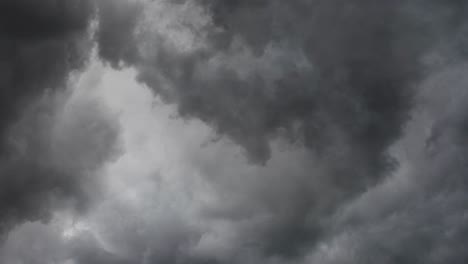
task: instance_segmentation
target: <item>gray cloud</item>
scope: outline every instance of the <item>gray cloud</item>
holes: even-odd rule
[[[152,38],[141,40],[145,42],[141,56],[134,64],[141,69],[141,79],[170,100],[175,100],[178,104],[182,115],[198,117],[214,126],[221,133],[226,133],[247,149],[252,158],[263,161],[268,158],[268,140],[283,130],[313,149],[324,150],[334,144],[335,136],[363,152],[361,156],[379,159],[371,164],[384,163],[385,158],[378,156],[399,133],[411,101],[411,93],[408,83],[417,78],[419,55],[424,49],[422,41],[402,28],[408,26],[398,4],[386,4],[385,9],[373,3],[347,3],[336,1],[328,1],[281,3],[273,1],[257,1],[253,2],[233,1],[201,2],[206,5],[200,7],[187,2],[173,3],[163,1],[153,6],[167,5],[169,10],[173,9],[174,15],[186,15],[183,19],[163,15],[161,23],[169,25],[165,28],[147,29]],[[172,27],[187,31],[190,39],[177,38],[177,32]],[[241,60],[242,52],[246,52],[247,60],[230,66],[229,61]],[[103,56],[110,61],[126,60],[126,56],[116,57]],[[250,64],[260,60],[261,66],[252,69]],[[265,71],[267,67],[275,67],[275,72],[269,74]],[[298,65],[295,53],[303,61],[305,65]],[[107,33],[105,16],[102,31]],[[276,61],[271,61],[273,56],[284,56]],[[243,67],[247,76],[239,76]],[[337,130],[342,130],[344,135],[335,135]],[[178,46],[189,45],[188,51]],[[165,83],[170,87],[168,91],[163,90]],[[196,42],[204,42],[199,49]],[[201,9],[198,13],[189,9]],[[204,19],[209,21],[203,23],[198,21]],[[135,38],[129,37],[130,41],[135,42]],[[122,45],[127,48],[133,44]],[[266,63],[279,64],[270,66]],[[148,11],[147,16],[154,15]]]
[[[92,14],[91,1],[66,1],[58,2],[49,0],[40,2],[25,0],[15,1],[7,0],[0,3],[0,37],[1,41],[0,52],[0,68],[2,73],[0,77],[1,99],[2,110],[0,112],[2,122],[0,126],[2,136],[8,124],[17,118],[22,106],[34,96],[39,96],[44,89],[53,89],[64,85],[68,73],[72,70],[80,68],[86,59],[88,52],[89,45],[86,40],[87,28]]]
[[[85,66],[91,53],[92,43],[89,30],[91,21],[95,15],[94,3],[88,0],[70,1],[35,1],[23,0],[17,1],[8,0],[0,2],[0,184],[0,206],[2,213],[0,220],[0,236],[4,237],[9,229],[26,221],[48,221],[56,208],[71,207],[83,211],[87,206],[98,180],[93,179],[96,171],[115,151],[114,146],[117,142],[118,127],[112,117],[97,101],[83,100],[70,105],[71,93],[67,88],[75,85],[70,78]]]
[[[460,64],[443,70],[434,74],[422,83],[422,89],[420,94],[421,104],[397,148],[403,166],[397,173],[379,186],[371,190],[345,207],[342,212],[336,216],[337,231],[328,242],[323,243],[312,255],[310,262],[329,263],[445,263],[464,263],[468,257],[463,249],[466,242],[464,237],[467,227],[465,223],[466,211],[464,207],[466,183],[465,147],[460,143],[466,137],[463,124],[466,120],[466,94],[463,90],[467,79],[461,75],[466,69],[466,65]],[[420,137],[429,127],[431,132],[428,137]],[[441,92],[440,87],[444,87],[443,96]]]
[[[244,148],[250,160],[278,170],[258,172],[269,174],[270,180],[260,176],[257,183],[249,182],[235,167],[231,175],[217,158],[214,165],[204,159],[208,177],[227,193],[247,189],[249,197],[230,208],[220,209],[221,218],[230,220],[242,210],[258,202],[273,218],[267,225],[253,227],[259,234],[249,233],[262,252],[268,256],[295,256],[318,241],[327,230],[327,221],[341,204],[378,183],[398,165],[389,154],[389,147],[399,138],[410,115],[417,91],[415,86],[434,65],[426,60],[425,55],[450,43],[450,50],[461,50],[454,46],[466,22],[460,10],[467,8],[462,2],[380,1],[336,1],[179,1],[135,2],[136,6],[145,5],[138,15],[120,16],[135,26],[126,43],[116,42],[122,51],[100,54],[114,65],[119,61],[134,66],[139,72],[139,80],[146,84],[167,102],[176,104],[182,117],[200,119]],[[271,142],[278,138],[290,140],[298,149],[305,148],[309,157],[297,165],[304,170],[297,172],[272,165]],[[249,185],[254,187],[223,187],[222,175],[239,178],[239,186]],[[119,29],[108,26],[106,15],[100,28],[109,39],[111,35],[119,36]],[[286,164],[297,161],[285,159],[273,163]],[[101,41],[101,51],[106,49],[105,43]],[[314,189],[323,184],[324,191]]]
[[[0,50],[3,92],[0,131],[4,143],[0,153],[0,207],[5,213],[0,219],[3,232],[15,227],[0,253],[4,261],[84,263],[269,263],[273,264],[340,263],[466,263],[465,189],[466,87],[466,4],[462,1],[373,1],[317,0],[311,1],[241,0],[151,1],[141,0],[40,2],[23,0],[0,3]],[[88,213],[77,216],[88,228],[68,237],[48,229],[55,224],[20,223],[58,218],[56,214],[70,208]],[[90,57],[102,66],[87,68],[84,81],[70,79],[70,72],[78,76]],[[65,87],[71,82],[80,87],[69,95],[44,90]],[[49,247],[42,248],[22,237],[43,237]],[[123,156],[113,161],[121,135]],[[29,247],[38,249],[21,256]],[[97,28],[90,32],[93,19]],[[120,112],[118,118],[108,111]]]
[[[95,174],[102,164],[117,153],[118,139],[118,126],[110,113],[106,112],[98,102],[78,96],[63,98],[59,96],[50,95],[43,97],[26,109],[18,122],[10,128],[8,135],[8,147],[6,151],[7,155],[0,160],[1,182],[0,194],[1,198],[0,206],[4,213],[0,219],[2,232],[7,231],[12,227],[25,221],[46,221],[51,218],[54,209],[70,207],[70,209],[84,210],[89,204],[89,200],[94,197],[99,185],[99,179]]]

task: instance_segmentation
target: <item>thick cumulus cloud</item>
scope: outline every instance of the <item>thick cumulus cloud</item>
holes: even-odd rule
[[[41,221],[50,219],[54,209],[63,208],[86,209],[99,181],[95,176],[95,172],[99,170],[100,166],[117,152],[117,137],[118,126],[115,122],[113,116],[97,101],[84,95],[75,94],[67,95],[57,93],[44,95],[24,110],[20,119],[9,127],[4,157],[0,161],[1,186],[0,190],[2,214],[0,220],[3,232],[24,221]]]
[[[103,1],[101,8],[100,39],[100,55],[114,65],[131,65],[139,69],[139,79],[153,89],[168,102],[176,102],[181,116],[198,118],[211,125],[220,135],[226,135],[246,149],[246,153],[253,162],[264,163],[270,158],[270,141],[276,137],[287,138],[297,145],[306,147],[326,163],[332,164],[326,177],[345,192],[352,194],[362,190],[378,181],[384,173],[394,166],[394,162],[387,154],[387,147],[397,139],[409,115],[414,92],[413,86],[423,72],[422,58],[426,51],[443,39],[449,30],[456,31],[462,24],[462,3],[445,4],[435,1],[428,3],[413,1],[380,2],[370,1],[334,1],[135,1],[127,3]],[[109,16],[108,9],[117,10]],[[125,32],[126,38],[121,37],[121,31]]]
[[[438,72],[425,81],[420,95],[421,105],[407,129],[405,135],[394,149],[402,165],[397,173],[378,186],[347,205],[336,215],[335,224],[336,230],[328,241],[321,244],[310,256],[308,260],[312,263],[428,263],[465,263],[468,257],[463,247],[467,242],[463,235],[467,232],[466,217],[466,208],[463,204],[466,199],[466,148],[463,143],[466,138],[465,126],[467,97],[464,88],[468,80],[463,76],[466,69],[466,64],[460,64]],[[420,136],[428,133],[428,137]],[[432,129],[427,133],[428,128]]]
[[[106,189],[103,194],[104,199],[96,202],[95,207],[86,217],[81,217],[71,224],[59,224],[58,231],[47,231],[50,227],[26,225],[14,231],[7,243],[8,259],[51,259],[42,256],[54,256],[59,263],[238,263],[406,263],[461,263],[465,261],[466,200],[464,178],[465,156],[463,148],[466,93],[465,63],[442,69],[438,69],[419,85],[413,114],[402,136],[390,150],[399,163],[398,169],[378,184],[352,199],[346,199],[337,210],[331,210],[330,204],[335,204],[334,198],[343,191],[327,180],[329,166],[311,156],[309,150],[278,141],[272,143],[271,159],[263,166],[248,163],[239,147],[226,139],[210,142],[213,130],[204,123],[196,120],[186,121],[172,118],[176,109],[153,99],[149,90],[134,82],[135,71],[106,71],[97,96],[105,98],[109,107],[120,111],[124,154],[109,165],[105,173]],[[44,239],[50,247],[37,246],[31,238],[36,234]],[[25,248],[32,248],[29,254],[20,255]],[[90,70],[100,72],[99,67]]]
[[[81,85],[76,73],[84,67],[91,51],[91,37],[89,29],[94,13],[94,4],[88,0],[70,1],[53,1],[7,0],[0,3],[0,183],[0,235],[3,239],[6,231],[13,227],[26,221],[48,220],[51,216],[54,208],[72,207],[79,210],[86,208],[96,183],[93,179],[93,175],[107,158],[114,153],[118,128],[111,115],[100,102],[84,95],[78,95],[71,91]]]
[[[86,43],[82,37],[87,34],[87,29],[91,13],[91,6],[89,1],[35,1],[23,0],[17,1],[7,0],[0,3],[0,33],[1,45],[0,49],[1,73],[0,78],[2,110],[0,114],[2,122],[0,126],[3,135],[6,126],[16,118],[21,110],[20,105],[25,103],[32,96],[37,96],[45,89],[64,85],[69,71],[79,68],[84,62],[87,51],[85,47]]]
[[[389,147],[399,139],[419,94],[418,84],[431,72],[457,60],[463,60],[466,4],[462,2],[422,1],[234,1],[155,1],[103,2],[100,8],[102,14],[98,31],[104,34],[98,39],[101,58],[115,66],[129,65],[135,67],[140,81],[154,90],[165,102],[174,103],[182,117],[201,119],[221,136],[227,135],[233,142],[242,146],[250,160],[266,167],[247,169],[242,165],[213,156],[214,161],[200,160],[206,177],[226,199],[219,207],[208,210],[210,217],[230,222],[241,216],[255,218],[262,209],[269,220],[259,226],[246,224],[244,237],[252,240],[260,255],[286,257],[295,257],[308,247],[313,247],[332,227],[330,223],[336,210],[348,201],[379,182],[397,166],[398,161],[390,156]],[[275,158],[275,142],[285,140],[295,151],[287,157]]]
[[[389,1],[301,0],[288,1],[270,0],[172,0],[20,1],[0,3],[0,36],[6,41],[0,55],[5,57],[0,79],[4,93],[1,130],[4,140],[0,170],[0,206],[5,213],[0,218],[4,231],[13,228],[0,253],[3,262],[87,264],[100,263],[261,263],[282,264],[329,263],[466,263],[466,169],[466,59],[467,5],[464,1],[414,0]],[[74,89],[67,94],[42,91],[67,86]],[[110,161],[120,137],[122,156]],[[88,209],[84,215],[57,208]],[[50,223],[17,224],[21,222],[50,219]]]
[[[369,174],[377,174],[387,161],[381,154],[400,133],[402,124],[406,119],[412,96],[411,82],[417,80],[421,69],[419,58],[438,32],[429,32],[434,24],[412,17],[411,8],[425,8],[418,5],[401,1],[389,3],[370,1],[336,1],[327,1],[165,1],[124,3],[103,1],[99,43],[102,57],[113,64],[128,63],[137,67],[141,72],[139,78],[170,102],[176,101],[183,115],[200,118],[245,147],[252,160],[265,161],[269,156],[269,139],[280,134],[288,134],[292,141],[297,141],[316,151],[332,152],[336,141],[342,141],[366,160],[373,159]],[[434,15],[441,25],[457,23]],[[452,12],[459,9],[459,4],[441,6]],[[426,8],[427,13],[436,11],[440,6]],[[343,131],[341,135],[335,135],[338,130]],[[109,15],[109,9],[116,11]]]

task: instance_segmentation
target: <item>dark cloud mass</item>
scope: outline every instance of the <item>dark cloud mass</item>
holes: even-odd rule
[[[85,44],[82,38],[85,34],[91,14],[90,1],[34,1],[22,0],[18,1],[6,0],[0,3],[0,27],[1,49],[0,53],[2,74],[0,80],[2,89],[1,102],[2,106],[1,117],[2,122],[1,127],[3,132],[6,125],[18,116],[18,104],[23,103],[33,95],[39,94],[42,90],[64,85],[68,72],[79,67],[83,64],[87,52],[83,49]]]
[[[380,0],[67,0],[59,1],[5,0],[0,3],[0,141],[0,232],[5,233],[26,222],[52,219],[57,210],[71,207],[81,213],[94,206],[101,206],[104,213],[91,214],[89,232],[65,242],[43,226],[19,228],[1,252],[0,257],[12,262],[16,256],[24,237],[44,236],[55,248],[31,255],[51,254],[67,263],[269,263],[273,264],[332,263],[465,263],[468,257],[463,248],[467,246],[466,203],[466,96],[467,21],[468,3],[455,0]],[[130,121],[121,116],[122,129],[100,99],[77,95],[67,87],[98,86],[91,81],[80,83],[71,77],[91,68],[90,60],[102,62],[107,71],[133,69],[139,84],[147,87],[166,104],[174,106],[183,126],[163,124],[180,136],[170,147],[172,155],[182,148],[181,161],[169,172],[141,165],[156,154],[150,152],[132,159],[128,144],[123,158],[114,164],[130,159],[121,171],[133,177],[117,195],[129,198],[126,202],[104,198],[99,175],[103,165],[118,152],[119,132],[126,135],[137,129],[143,117],[138,115]],[[203,147],[196,136],[185,141],[183,131],[207,126],[218,138]],[[142,174],[151,174],[151,183],[138,185],[141,175],[129,173],[133,163]],[[119,91],[117,86],[104,100],[117,100]],[[153,129],[148,120],[143,130]],[[133,183],[141,188],[132,193]],[[242,158],[234,155],[241,148]]]
[[[101,108],[98,102],[83,99],[70,101],[78,101],[78,105],[62,104],[59,99],[46,94],[34,103],[29,105],[23,112],[20,120],[10,126],[2,158],[0,162],[1,187],[0,191],[2,214],[0,218],[2,232],[24,221],[46,221],[50,219],[53,213],[52,209],[67,207],[81,211],[87,208],[89,201],[93,196],[91,192],[99,191],[96,187],[99,182],[94,176],[94,172],[105,162],[117,152],[117,136],[118,126],[111,115]]]
[[[422,58],[443,43],[453,41],[465,22],[462,17],[465,4],[461,2],[421,1],[261,1],[199,1],[195,4],[187,1],[147,3],[147,10],[128,20],[137,25],[127,44],[117,44],[123,48],[121,52],[106,53],[107,45],[101,40],[101,56],[115,65],[116,60],[135,66],[140,72],[139,79],[150,86],[167,101],[176,103],[182,116],[199,118],[244,147],[251,161],[269,164],[271,139],[284,136],[299,146],[304,146],[311,151],[311,159],[320,163],[324,171],[316,173],[312,168],[296,180],[304,186],[297,187],[296,195],[275,199],[265,203],[286,203],[287,213],[270,209],[278,218],[260,232],[260,245],[265,254],[293,256],[306,245],[315,243],[324,230],[321,218],[333,213],[339,204],[372,186],[398,164],[388,153],[389,146],[397,140],[410,116],[417,85],[427,71]],[[316,181],[327,182],[330,193],[319,193],[311,187]],[[104,15],[101,31],[110,36],[108,17]],[[167,5],[166,13],[152,13],[151,5],[157,7]],[[137,51],[128,57],[128,48],[141,41]],[[295,178],[285,170],[283,177]],[[118,13],[113,19],[120,21],[122,16]],[[170,24],[165,27],[158,27],[157,23]],[[185,31],[187,38],[176,35]],[[116,28],[113,34],[118,35],[120,30]],[[143,21],[138,25],[137,18]]]
[[[84,189],[85,174],[91,174],[112,150],[116,135],[116,127],[94,101],[88,107],[94,113],[84,116],[77,113],[60,115],[56,112],[65,111],[63,104],[69,97],[65,91],[70,73],[81,69],[85,64],[90,53],[91,43],[88,30],[93,14],[93,3],[87,0],[69,1],[54,1],[6,0],[0,2],[0,173],[0,237],[4,235],[10,228],[25,221],[36,221],[50,219],[53,209],[70,199],[77,209],[85,209],[88,197]],[[70,166],[71,161],[75,164],[83,160],[89,168]],[[74,125],[80,127],[69,131],[62,131],[66,125]],[[89,129],[88,122],[99,122],[98,126]],[[100,155],[87,160],[81,156],[94,155]],[[91,139],[97,141],[95,145],[86,142]],[[74,107],[79,113],[81,107]],[[101,137],[102,131],[108,134]]]

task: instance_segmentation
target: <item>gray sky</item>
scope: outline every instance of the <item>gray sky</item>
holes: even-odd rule
[[[0,3],[0,262],[7,264],[104,264],[108,263],[143,264],[258,264],[465,263],[468,229],[466,144],[468,95],[467,58],[467,5],[463,1],[279,0],[92,0],[60,1],[6,0]]]

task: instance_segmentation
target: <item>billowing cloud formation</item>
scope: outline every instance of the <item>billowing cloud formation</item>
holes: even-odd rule
[[[21,110],[18,104],[24,104],[33,96],[37,96],[45,89],[50,89],[64,85],[69,71],[79,68],[86,59],[88,52],[83,36],[87,34],[88,24],[92,14],[90,1],[51,1],[7,0],[0,3],[0,33],[1,45],[0,49],[1,73],[0,80],[2,109],[0,113],[2,122],[0,126],[3,135],[6,126],[16,118]]]
[[[72,1],[53,1],[8,0],[0,2],[0,190],[0,234],[1,238],[12,227],[25,221],[47,220],[59,205],[81,210],[88,206],[87,200],[91,198],[89,187],[94,185],[93,173],[114,153],[118,129],[112,116],[99,101],[83,96],[78,96],[66,88],[72,88],[80,85],[71,82],[72,72],[82,69],[91,53],[92,42],[89,27],[94,14],[94,4],[88,0]]]
[[[116,1],[111,8],[102,8],[100,50],[103,58],[115,64],[126,62],[139,68],[141,72],[139,78],[168,100],[177,102],[182,115],[200,118],[245,147],[249,155],[255,160],[265,161],[269,155],[268,139],[280,134],[286,134],[296,141],[300,141],[312,149],[325,152],[334,146],[334,142],[338,140],[360,152],[360,156],[376,160],[369,163],[380,168],[369,168],[375,175],[385,162],[380,153],[401,133],[401,125],[406,119],[412,96],[411,81],[417,80],[421,71],[420,58],[439,32],[431,29],[434,25],[456,27],[457,20],[454,13],[448,18],[433,16],[440,20],[433,24],[418,18],[411,8],[425,8],[424,12],[437,12],[436,8],[446,8],[449,13],[460,9],[458,3],[426,8],[422,5],[401,2],[383,3],[372,1],[330,1],[199,1],[157,1],[153,3],[135,2],[131,8]],[[117,9],[114,16],[107,14],[106,9]],[[123,30],[128,37],[118,39]],[[122,15],[121,9],[133,10]],[[335,135],[337,130],[342,130],[343,135]],[[129,32],[130,25],[136,26]]]
[[[6,231],[14,225],[26,220],[31,221],[46,220],[50,218],[53,208],[69,207],[80,210],[85,209],[88,205],[88,199],[94,197],[92,193],[98,190],[95,185],[99,183],[94,174],[104,162],[117,153],[118,127],[112,115],[97,101],[82,95],[66,95],[54,96],[49,94],[42,97],[24,111],[23,116],[20,120],[10,127],[4,157],[0,160],[1,188],[0,194],[1,198],[0,206],[4,212],[0,218],[2,231]]]
[[[466,199],[466,166],[464,141],[466,137],[464,124],[466,120],[466,94],[463,90],[467,83],[466,77],[462,76],[466,69],[466,64],[461,64],[444,70],[433,75],[424,82],[420,96],[423,100],[421,107],[408,127],[406,134],[398,144],[396,153],[401,159],[401,168],[396,174],[380,185],[364,194],[358,199],[347,205],[341,213],[337,215],[336,223],[337,229],[335,234],[315,252],[311,256],[309,261],[323,263],[448,263],[464,263],[468,257],[462,246],[467,243],[464,235],[468,227],[465,223],[467,209],[462,205]],[[431,126],[432,130],[428,138],[420,137]]]
[[[466,93],[466,54],[467,6],[463,1],[413,0],[391,1],[299,0],[295,1],[255,0],[193,1],[99,0],[34,3],[30,1],[4,2],[5,20],[1,37],[22,45],[12,46],[5,64],[11,74],[1,79],[15,91],[5,102],[4,144],[1,171],[0,205],[7,211],[0,219],[4,230],[12,230],[0,254],[6,262],[69,263],[277,263],[466,263],[466,185],[465,181]],[[69,95],[60,92],[44,93],[45,89],[69,86]],[[49,247],[38,247],[35,238],[40,236]],[[116,152],[121,137],[121,157],[110,159]],[[51,223],[20,223],[51,218]],[[17,58],[25,61],[44,61],[45,65],[27,64]],[[29,27],[24,18],[37,22]]]
[[[271,185],[265,191],[267,197],[257,197],[264,183],[263,177],[257,184],[242,178],[242,184],[252,184],[252,200],[267,199],[261,206],[271,206],[269,212],[277,219],[263,226],[258,243],[263,253],[284,256],[295,255],[303,246],[313,244],[321,237],[328,218],[342,203],[375,184],[395,166],[396,162],[389,156],[388,147],[400,137],[404,126],[409,117],[417,84],[432,65],[424,64],[425,55],[453,41],[457,42],[465,23],[460,12],[466,7],[461,3],[453,3],[405,1],[390,2],[336,1],[175,1],[135,2],[131,15],[104,16],[101,31],[118,37],[121,31],[115,27],[113,32],[106,26],[118,23],[108,21],[130,21],[135,26],[130,37],[114,42],[113,53],[106,52],[107,45],[101,40],[101,55],[112,64],[132,64],[139,72],[139,80],[146,84],[168,102],[174,102],[182,116],[198,118],[245,148],[250,159],[265,164],[267,168],[273,163],[297,164],[303,171],[298,173],[288,168],[262,172],[274,179],[276,173],[287,179],[278,181],[281,186],[278,191]],[[285,159],[275,160],[271,154],[271,142],[276,138],[287,138],[306,153],[303,162]],[[221,168],[213,164],[209,172],[214,174],[212,181],[217,182],[226,173],[226,164]],[[234,169],[233,177],[242,177],[241,169]],[[322,190],[316,188],[320,184],[325,185]]]

